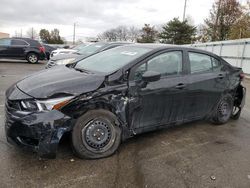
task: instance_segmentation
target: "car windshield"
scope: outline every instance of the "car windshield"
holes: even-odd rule
[[[90,55],[94,53],[106,44],[104,43],[94,43],[96,44],[91,44],[86,46],[78,51],[77,53],[85,55],[86,53],[86,55]]]
[[[75,67],[77,69],[82,69],[91,71],[98,72],[110,73],[115,71],[134,60],[150,51],[152,49],[137,47],[126,46],[123,46],[115,48],[105,51],[104,51],[89,57],[78,62]]]
[[[88,45],[86,44],[81,44],[79,45],[78,45],[72,48],[73,50],[77,50],[78,51],[82,49]]]

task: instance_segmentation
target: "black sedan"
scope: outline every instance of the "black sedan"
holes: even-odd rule
[[[215,124],[224,124],[231,118],[238,119],[245,100],[245,88],[240,84],[244,76],[241,69],[232,66],[216,55],[204,51],[176,46],[154,45],[142,45],[138,44],[118,47],[91,56],[73,64],[42,71],[25,78],[8,89],[6,93],[6,133],[8,141],[24,147],[32,148],[44,157],[55,157],[59,141],[65,133],[70,133],[73,149],[76,155],[82,158],[100,158],[108,156],[114,153],[122,141],[137,134],[201,119],[209,120]]]

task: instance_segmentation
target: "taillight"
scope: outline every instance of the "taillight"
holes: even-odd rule
[[[240,75],[240,80],[243,80],[245,76],[244,73],[240,73],[239,77]]]
[[[45,53],[45,48],[42,46],[39,47],[40,52]]]

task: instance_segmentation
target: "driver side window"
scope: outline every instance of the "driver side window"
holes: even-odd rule
[[[161,73],[162,76],[166,76],[177,75],[181,74],[182,70],[182,52],[180,51],[170,51],[172,52],[167,52],[159,55],[151,59],[145,63],[139,66],[135,71],[134,80],[141,80],[143,74],[147,71],[153,71]]]

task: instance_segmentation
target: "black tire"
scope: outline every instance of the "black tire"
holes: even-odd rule
[[[216,108],[215,109],[212,119],[211,119],[214,124],[218,125],[225,124],[230,118],[232,113],[233,107],[233,99],[231,95],[227,94],[228,95],[223,96],[221,100],[219,102]]]
[[[121,130],[118,124],[117,118],[114,114],[106,110],[101,109],[97,110],[93,110],[89,111],[80,117],[78,119],[72,131],[71,137],[73,150],[76,155],[81,158],[94,159],[100,158],[107,157],[113,154],[118,148],[120,144],[121,140]]]
[[[27,58],[26,58],[29,63],[34,64],[38,62],[39,58],[38,54],[31,52],[27,54]]]
[[[49,60],[50,60],[50,53],[48,51],[46,54],[46,59]]]

